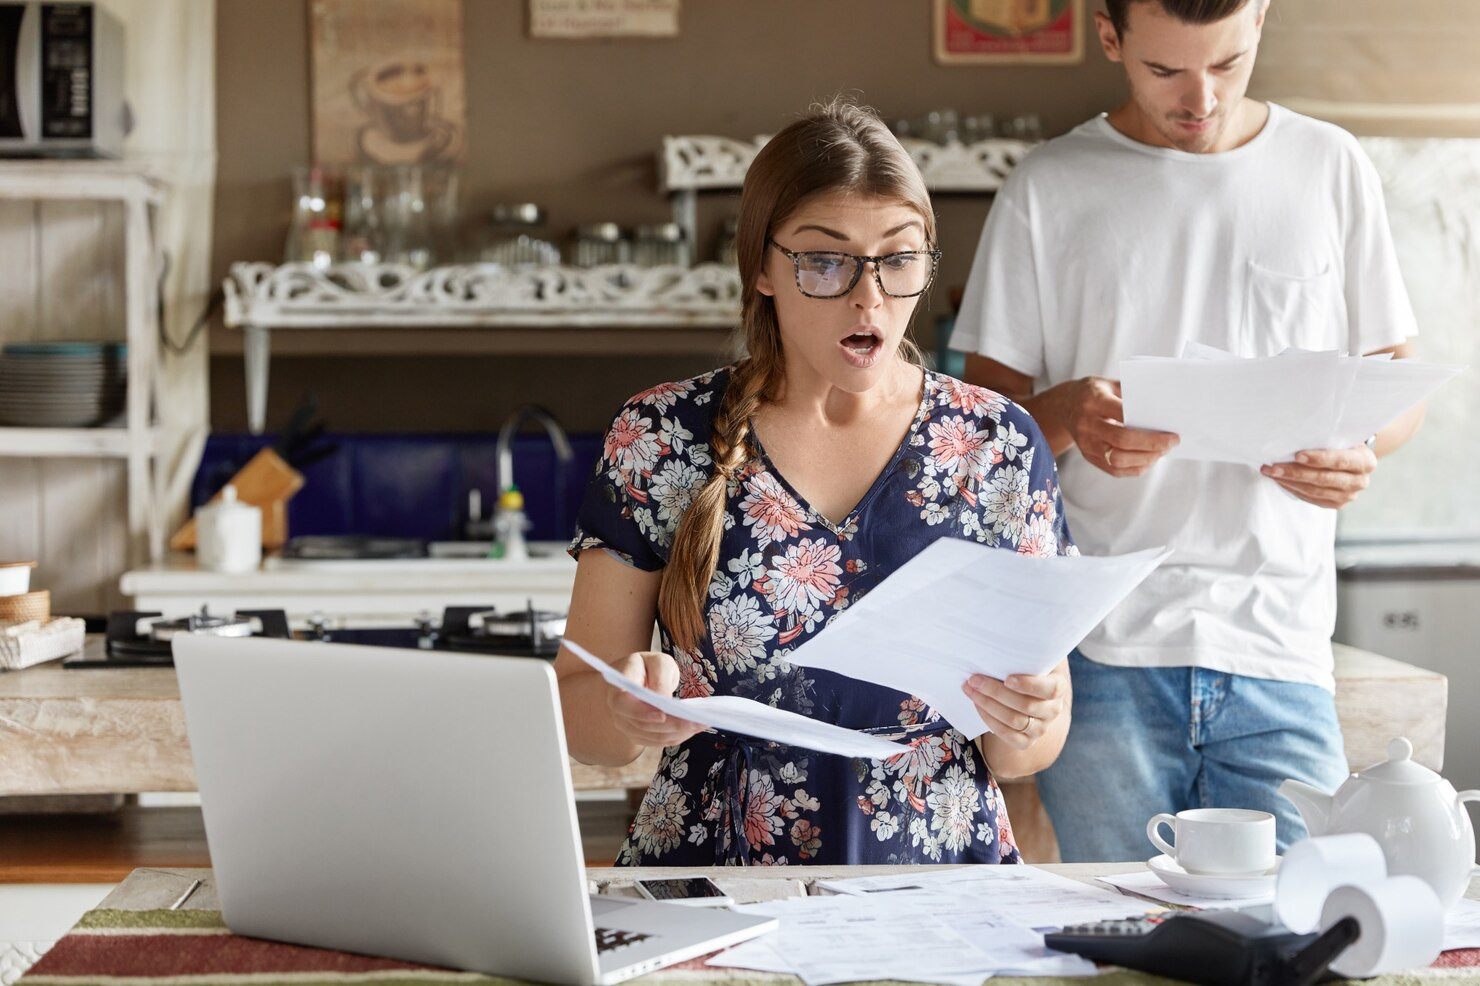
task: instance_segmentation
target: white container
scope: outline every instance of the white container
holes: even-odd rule
[[[257,570],[261,561],[262,515],[259,507],[238,501],[235,487],[229,484],[223,488],[221,498],[203,506],[196,511],[197,531],[197,557],[200,567],[212,571],[237,573]]]
[[[35,565],[35,561],[16,561],[8,562],[0,561],[0,597],[25,594],[29,591],[31,574],[31,570]]]

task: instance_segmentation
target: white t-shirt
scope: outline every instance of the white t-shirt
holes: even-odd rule
[[[1142,144],[1118,132],[1103,115],[1038,148],[1014,169],[990,210],[951,342],[953,348],[978,352],[1036,379],[1038,390],[1089,374],[1117,378],[1119,361],[1136,355],[1177,356],[1191,339],[1246,356],[1271,356],[1289,347],[1362,353],[1397,345],[1417,330],[1393,249],[1378,176],[1353,137],[1336,127],[1271,105],[1267,124],[1249,143],[1224,153],[1197,154]],[[1298,501],[1252,467],[1165,459],[1139,478],[1115,478],[1087,462],[1075,448],[1060,456],[1059,467],[1070,532],[1084,554],[1114,554],[1165,544],[1175,553],[1081,643],[1082,654],[1101,663],[1126,666],[1193,666],[1333,688],[1330,640],[1335,618],[1334,540],[1336,512]]]

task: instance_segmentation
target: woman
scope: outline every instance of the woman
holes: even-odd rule
[[[582,762],[619,766],[653,745],[665,750],[618,864],[1016,862],[1019,858],[994,777],[1030,774],[1054,760],[1068,730],[1069,684],[1066,662],[1044,676],[973,677],[963,685],[992,730],[974,743],[913,696],[828,672],[791,667],[785,657],[849,604],[938,537],[963,537],[1034,555],[1073,551],[1064,525],[1052,456],[1028,414],[998,395],[922,369],[904,332],[939,258],[928,194],[913,160],[873,114],[850,104],[830,104],[781,131],[761,150],[744,180],[737,237],[748,359],[700,377],[646,390],[625,404],[608,434],[571,549],[579,561],[567,633],[638,683],[684,697],[728,693],[910,743],[909,753],[872,763],[711,731],[665,714],[607,684],[566,651],[556,659],[569,749]],[[666,653],[649,652],[655,616]],[[982,613],[991,619],[1011,619],[984,599]]]

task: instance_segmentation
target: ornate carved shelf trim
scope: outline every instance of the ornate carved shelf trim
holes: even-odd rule
[[[995,192],[1011,170],[1035,145],[1029,142],[1012,139],[992,139],[969,144],[954,142],[943,145],[919,139],[906,138],[901,141],[920,167],[928,187],[935,192]],[[664,137],[662,149],[660,180],[665,193],[707,189],[738,189],[742,184],[746,170],[769,138],[763,135],[749,142],[726,137],[697,135]]]
[[[690,268],[614,265],[587,269],[562,266],[512,269],[495,264],[441,266],[422,272],[400,264],[343,264],[321,269],[309,264],[233,263],[225,284],[227,325],[269,328],[395,326],[590,326],[603,325],[728,327],[739,323],[740,279],[735,268],[709,262]]]

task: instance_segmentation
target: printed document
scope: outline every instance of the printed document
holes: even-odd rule
[[[1292,461],[1298,451],[1355,447],[1465,368],[1410,359],[1393,360],[1389,354],[1365,357],[1290,349],[1272,357],[1241,358],[1205,345],[1189,344],[1180,358],[1137,357],[1121,361],[1120,371],[1125,423],[1129,426],[1177,433],[1181,442],[1168,453],[1168,458],[1237,463],[1252,466]]]
[[[680,699],[638,685],[567,637],[562,644],[611,684],[632,694],[669,715],[740,734],[853,758],[885,759],[908,752],[911,747],[736,696],[714,696]]]
[[[1103,618],[1171,552],[1161,547],[1119,556],[1077,556],[1033,557],[949,536],[936,541],[850,605],[786,658],[793,665],[832,671],[917,696],[972,739],[989,729],[961,687],[970,674],[980,673],[1001,679],[1016,673],[1042,675],[1059,663]]]

